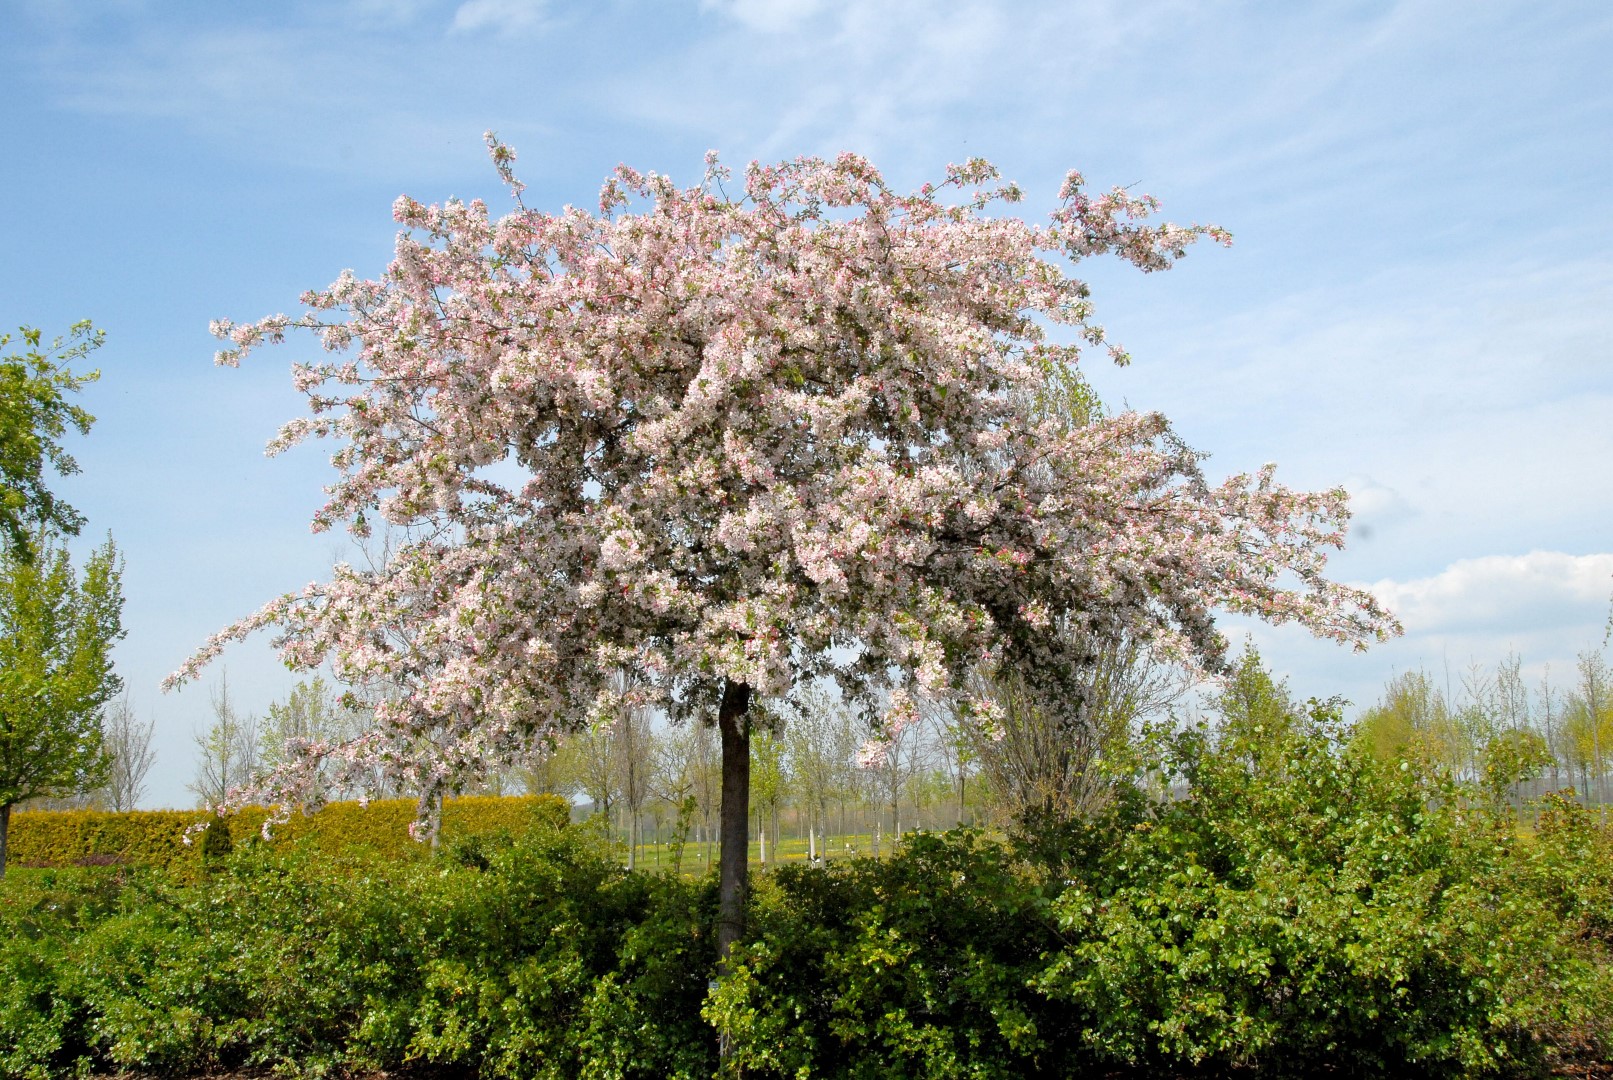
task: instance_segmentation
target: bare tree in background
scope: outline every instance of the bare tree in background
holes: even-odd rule
[[[691,723],[674,727],[654,740],[650,781],[651,794],[672,810],[675,816],[674,833],[671,841],[673,874],[681,873],[683,854],[691,826],[700,806],[698,791],[703,763],[700,743],[702,733],[710,730],[703,725]]]
[[[1539,682],[1538,695],[1543,736],[1550,757],[1549,766],[1551,774],[1551,790],[1555,791],[1561,789],[1561,762],[1564,755],[1560,727],[1560,715],[1557,694],[1550,680],[1550,669],[1548,664]]]
[[[713,862],[715,833],[711,822],[719,810],[721,781],[720,758],[716,730],[712,724],[696,721],[688,725],[689,729],[694,786],[692,792],[700,819],[700,836],[704,849],[705,870],[710,871]]]
[[[322,677],[296,682],[285,700],[271,703],[264,720],[259,727],[259,765],[264,772],[296,760],[305,746],[344,739],[368,723],[368,716],[354,716],[355,710],[344,705],[340,697]],[[358,795],[376,797],[369,784],[359,783],[354,790],[323,791],[321,796]],[[329,768],[321,771],[321,783],[330,784]]]
[[[649,710],[628,700],[616,724],[616,766],[619,771],[618,788],[627,818],[628,869],[636,869],[638,850],[642,843],[642,817],[644,805],[649,796],[654,746]],[[620,683],[623,700],[631,698],[625,679]]]
[[[151,745],[154,732],[154,719],[142,723],[137,719],[127,692],[108,706],[103,717],[103,746],[110,755],[111,763],[107,781],[101,790],[107,808],[117,813],[134,809],[145,793],[145,779],[155,761],[155,753]]]
[[[806,812],[808,824],[808,854],[814,858],[826,855],[826,838],[831,830],[829,802],[845,792],[850,782],[848,775],[857,746],[853,714],[836,695],[822,685],[814,684],[799,688],[782,707],[790,713],[783,732],[791,782]]]
[[[1589,744],[1584,764],[1589,767],[1585,796],[1588,800],[1594,790],[1604,825],[1606,821],[1607,809],[1604,727],[1613,727],[1613,673],[1600,651],[1591,648],[1579,654],[1577,667],[1579,678],[1574,704],[1580,714],[1581,726],[1589,736],[1580,740]]]
[[[930,749],[925,740],[926,729],[923,725],[911,724],[893,736],[882,741],[882,754],[863,767],[874,794],[877,809],[889,809],[893,850],[902,835],[902,801],[922,773],[931,766]],[[877,823],[873,850],[876,858],[882,854],[880,836]]]
[[[956,799],[954,825],[961,826],[966,824],[967,810],[968,780],[978,771],[978,755],[974,740],[964,725],[958,724],[947,703],[930,700],[923,703],[922,712],[931,729],[931,745],[933,752],[948,780],[951,795]]]
[[[1014,819],[1024,821],[1042,817],[1071,819],[1093,813],[1105,803],[1111,787],[1100,766],[1105,757],[1128,745],[1135,724],[1140,718],[1161,713],[1182,696],[1188,684],[1181,672],[1161,662],[1128,638],[1110,640],[1090,635],[1089,664],[1056,677],[1022,667],[1003,667],[981,678],[978,691],[994,698],[1001,707],[1000,731],[988,732],[973,724],[959,724],[982,775],[1001,806]]]
[[[251,715],[240,715],[230,699],[226,676],[221,676],[218,685],[210,691],[210,705],[215,720],[207,732],[195,734],[198,757],[196,778],[189,787],[207,807],[219,805],[230,790],[243,784],[257,773],[261,761],[257,719]]]
[[[592,804],[594,812],[604,814],[607,822],[619,791],[619,777],[616,765],[616,724],[608,724],[585,729],[570,735],[565,742],[572,758],[577,786]]]
[[[528,761],[517,770],[516,774],[528,795],[551,794],[569,801],[578,789],[574,749],[565,741],[552,739],[539,745]]]

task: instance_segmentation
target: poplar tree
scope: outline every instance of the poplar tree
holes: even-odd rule
[[[111,760],[103,745],[102,710],[122,689],[122,679],[114,673],[110,650],[122,635],[122,562],[110,538],[86,559],[81,573],[76,571],[67,550],[51,534],[39,532],[22,548],[0,549],[0,876],[3,872],[12,806],[23,800],[38,797],[61,798],[100,787],[108,778]]]

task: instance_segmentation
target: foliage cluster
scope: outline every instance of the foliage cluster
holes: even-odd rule
[[[115,862],[179,870],[195,866],[197,858],[181,839],[187,828],[205,819],[205,811],[135,811],[120,813],[77,810],[19,812],[13,815],[9,860],[12,865],[57,867]],[[363,847],[386,859],[418,857],[424,848],[410,839],[407,828],[417,813],[414,799],[368,802],[333,802],[315,814],[294,816],[271,830],[274,846],[295,843],[332,856],[354,847]],[[441,836],[447,840],[500,832],[517,834],[539,825],[557,827],[569,821],[569,805],[553,795],[509,797],[473,796],[444,801]],[[250,844],[260,836],[267,810],[250,806],[225,818],[233,845]]]
[[[39,531],[26,552],[0,546],[0,873],[3,877],[13,805],[30,798],[63,796],[100,787],[109,778],[113,761],[103,744],[102,711],[123,685],[112,669],[111,650],[122,635],[122,563],[111,540],[88,555],[80,575],[59,538]]]
[[[491,1074],[553,1077],[711,1074],[714,1052],[695,1014],[711,961],[710,944],[696,931],[709,916],[686,909],[705,893],[620,870],[596,851],[584,831],[539,829],[520,838],[474,838],[451,846],[441,863],[390,860],[359,852],[332,858],[304,846],[241,848],[205,885],[184,887],[153,871],[50,871],[9,882],[1,911],[0,981],[12,988],[0,1003],[0,1074],[44,1078],[126,1067],[177,1076],[218,1066],[277,1066],[310,1075],[419,1063],[478,1067]],[[684,1017],[660,1015],[667,1007],[683,1007]]]
[[[712,991],[715,884],[623,871],[583,828],[464,837],[432,860],[322,853],[315,844],[243,845],[205,882],[184,888],[158,872],[97,869],[38,872],[8,881],[0,915],[0,980],[18,989],[0,1007],[0,1072],[44,1077],[103,1067],[175,1073],[244,1063],[312,1074],[416,1065],[498,1077],[710,1077],[718,1068],[714,1028],[727,1040],[732,1068],[748,1076],[913,1077],[1057,1077],[1099,1070],[1309,1072],[1323,1065],[1355,1072],[1437,1075],[1525,1075],[1563,1056],[1605,1057],[1613,1041],[1613,841],[1571,798],[1548,801],[1535,834],[1521,836],[1502,804],[1439,773],[1380,759],[1347,737],[1330,702],[1298,707],[1271,686],[1222,703],[1225,725],[1160,735],[1159,771],[1122,786],[1099,816],[1002,840],[971,831],[912,835],[896,858],[777,868],[753,891],[750,934],[734,951],[729,975]]]
[[[1489,669],[1475,663],[1460,675],[1455,688],[1422,670],[1403,671],[1390,679],[1380,700],[1362,713],[1357,736],[1379,756],[1417,758],[1495,790],[1510,789],[1513,800],[1572,784],[1585,802],[1606,804],[1612,801],[1613,745],[1613,673],[1601,648],[1580,652],[1570,680],[1555,685],[1547,673],[1531,688],[1524,679],[1522,658],[1513,653]]]
[[[0,550],[27,559],[33,551],[38,529],[76,536],[85,521],[78,512],[55,496],[46,483],[48,470],[64,476],[78,472],[77,463],[61,444],[69,429],[85,435],[95,418],[66,397],[99,378],[99,371],[75,373],[68,366],[101,346],[105,335],[86,321],[73,324],[66,339],[59,337],[47,343],[39,330],[23,326],[18,332],[22,351],[0,355]],[[0,350],[6,349],[15,338],[9,333],[0,333]]]
[[[1279,691],[1215,734],[1195,729],[1168,738],[1161,755],[1189,785],[1185,797],[1162,801],[1133,786],[1094,820],[1034,831],[1009,848],[968,833],[915,837],[891,864],[862,863],[831,873],[787,866],[760,892],[755,939],[736,954],[737,972],[708,1003],[705,1015],[732,1035],[736,1063],[766,1075],[1019,1077],[1076,1075],[1085,1068],[1138,1068],[1146,1074],[1253,1069],[1262,1075],[1307,1075],[1329,1067],[1352,1074],[1472,1075],[1529,1073],[1559,1055],[1605,1054],[1613,1033],[1613,974],[1606,911],[1613,874],[1608,837],[1573,800],[1555,799],[1533,839],[1516,836],[1511,815],[1443,776],[1383,762],[1343,742],[1332,702],[1295,710]]]

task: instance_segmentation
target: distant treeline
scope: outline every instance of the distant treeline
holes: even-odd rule
[[[1582,652],[1569,678],[1557,685],[1547,676],[1531,683],[1522,676],[1522,659],[1514,654],[1490,668],[1474,663],[1455,677],[1413,669],[1390,679],[1380,700],[1361,714],[1357,734],[1380,758],[1419,758],[1449,770],[1458,778],[1503,789],[1515,802],[1572,786],[1581,802],[1605,807],[1613,790],[1609,783],[1609,767],[1613,762],[1613,675],[1601,651]]]

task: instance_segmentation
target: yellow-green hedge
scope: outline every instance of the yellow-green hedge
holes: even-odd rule
[[[16,866],[67,866],[117,862],[175,868],[196,863],[198,845],[184,845],[184,829],[209,817],[204,811],[135,811],[120,813],[79,810],[15,812],[11,820],[6,864]],[[414,819],[416,802],[410,799],[376,801],[362,807],[358,802],[333,802],[311,815],[294,814],[289,821],[272,829],[275,844],[304,840],[322,852],[334,854],[356,845],[395,859],[419,856],[426,848],[410,839],[407,826]],[[478,796],[447,800],[443,808],[442,841],[503,830],[516,834],[534,827],[559,827],[569,822],[569,804],[554,795],[508,797]],[[238,845],[260,836],[266,809],[251,806],[227,818],[232,840]]]

